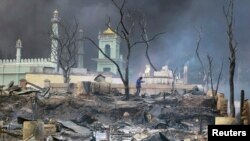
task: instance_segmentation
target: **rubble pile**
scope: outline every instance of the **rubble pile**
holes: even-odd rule
[[[203,95],[193,95],[192,93],[184,94],[174,93],[176,94],[163,93],[152,95],[144,94],[144,98],[131,95],[130,101],[124,101],[124,96],[119,94],[100,94],[102,93],[75,96],[72,94],[57,94],[50,93],[48,97],[43,97],[43,91],[39,90],[29,94],[21,95],[5,95],[0,97],[0,110],[1,132],[9,135],[14,138],[26,140],[37,140],[40,138],[45,138],[49,141],[58,140],[81,140],[118,141],[122,140],[145,141],[153,141],[182,140],[186,139],[195,140],[201,140],[206,139],[207,133],[207,124],[214,124],[215,110],[215,100],[211,97]]]

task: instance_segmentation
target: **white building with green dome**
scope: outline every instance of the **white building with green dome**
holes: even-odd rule
[[[121,70],[123,70],[123,57],[120,53],[120,44],[121,42],[120,37],[109,28],[108,28],[105,30],[101,33],[100,32],[98,37],[99,41],[99,46],[105,54],[109,56],[112,59],[120,66]],[[98,58],[93,59],[96,61],[97,61],[97,72],[110,72],[116,75],[118,74],[117,68],[113,62],[112,62],[108,59],[99,51],[98,54]]]

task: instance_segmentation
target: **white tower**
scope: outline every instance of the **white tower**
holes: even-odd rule
[[[16,62],[19,63],[20,63],[21,59],[21,53],[22,43],[20,39],[19,38],[16,42]]]
[[[187,84],[188,82],[188,66],[186,64],[184,67],[184,71],[183,76],[184,84]]]
[[[59,21],[58,12],[56,9],[53,13],[53,16],[51,20],[52,24],[52,33],[51,37],[52,35],[51,48],[51,62],[52,62],[57,64],[58,58],[58,53],[57,55],[58,48],[58,44],[57,40],[53,39],[56,38],[59,36],[58,29],[58,25]]]
[[[80,41],[79,39],[78,53],[77,56],[78,54],[78,62],[77,67],[80,68],[84,68],[84,50],[83,35],[83,31],[81,28],[79,31],[79,37]]]

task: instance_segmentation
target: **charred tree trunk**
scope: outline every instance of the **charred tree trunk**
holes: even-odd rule
[[[211,88],[213,96],[215,96],[216,95],[214,90],[213,83],[213,74],[212,70],[213,58],[211,58],[208,54],[207,56],[209,68],[209,74],[210,78]]]
[[[124,84],[126,99],[127,100],[129,100],[129,93],[130,95],[129,88],[129,62],[130,54],[130,50],[129,48],[127,58],[127,62],[125,68],[125,82],[123,82]]]
[[[219,86],[222,73],[224,64],[223,63],[222,61],[221,67],[217,81],[217,83],[215,91],[215,97],[217,94]]]
[[[176,68],[172,70],[171,69],[173,78],[172,85],[172,89],[171,90],[173,94],[175,91],[175,86],[176,78],[176,74],[177,68]]]
[[[241,119],[244,105],[244,101],[245,97],[244,90],[241,90],[241,94],[240,107],[240,119],[239,117],[240,121],[240,125],[243,125],[244,124],[242,118]]]
[[[217,81],[217,83],[215,88],[214,90],[214,86],[213,77],[214,79],[213,74],[213,58],[209,56],[211,55],[207,55],[208,62],[209,68],[209,74],[211,87],[212,93],[214,97],[217,95],[218,90],[220,81],[223,68],[223,62],[222,62],[219,74]]]
[[[63,79],[64,83],[67,83],[67,75],[65,71],[63,71]]]
[[[69,71],[65,70],[63,70],[63,71],[63,77],[64,83],[69,83],[70,79],[69,76],[70,78]]]
[[[228,42],[228,46],[230,51],[230,55],[229,59],[230,63],[229,68],[229,77],[230,95],[230,115],[233,117],[235,117],[235,113],[234,96],[234,77],[236,61],[236,53],[237,43],[234,38],[233,28],[234,22],[234,1],[232,0],[230,0],[228,8],[226,10],[223,6],[223,12],[226,19],[227,27]]]
[[[230,112],[233,117],[235,117],[235,112],[234,97],[234,78],[235,64],[235,59],[234,61],[230,62],[229,77],[230,91]]]
[[[129,82],[127,80],[124,84],[126,97],[126,100],[129,100],[129,92],[130,94],[129,86]]]

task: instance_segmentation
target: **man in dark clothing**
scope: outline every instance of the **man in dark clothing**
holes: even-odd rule
[[[137,88],[136,94],[140,96],[141,96],[140,91],[141,87],[141,83],[145,82],[143,80],[142,82],[142,77],[139,77],[136,82],[136,90]]]

